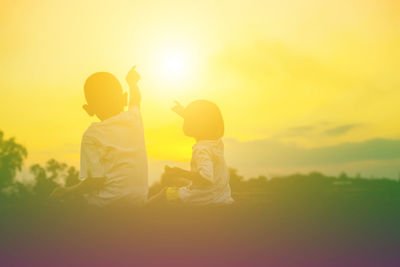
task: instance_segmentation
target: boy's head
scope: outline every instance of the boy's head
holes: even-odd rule
[[[127,103],[127,94],[123,92],[122,87],[120,83],[116,77],[110,73],[106,72],[97,72],[88,77],[84,85],[84,91],[87,104],[83,106],[83,107],[90,116],[96,115],[100,120],[104,120],[116,115],[123,111],[124,107]]]
[[[184,119],[183,130],[186,135],[194,138],[198,140],[216,140],[223,137],[224,133],[224,123],[222,115],[220,110],[216,104],[212,102],[205,100],[198,100],[189,104],[184,110],[182,115]]]

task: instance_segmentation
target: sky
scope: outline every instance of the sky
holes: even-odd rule
[[[107,71],[116,75],[127,90],[124,77],[133,64],[142,77],[140,85],[143,97],[142,108],[147,146],[150,162],[150,181],[156,181],[165,163],[188,167],[193,141],[183,135],[181,128],[182,121],[170,110],[175,99],[185,105],[196,99],[208,99],[217,103],[222,110],[226,126],[225,141],[227,163],[246,177],[264,175],[268,177],[287,173],[317,171],[334,174],[345,171],[351,174],[360,173],[368,177],[383,176],[398,178],[400,171],[400,112],[398,107],[400,98],[400,3],[394,0],[280,1],[73,1],[16,1],[0,0],[0,128],[7,137],[15,136],[18,142],[26,146],[29,152],[25,167],[54,158],[79,167],[80,140],[83,132],[96,118],[88,117],[81,107],[84,103],[83,86],[85,79],[94,72]]]

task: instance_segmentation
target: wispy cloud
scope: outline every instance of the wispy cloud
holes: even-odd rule
[[[313,148],[304,148],[290,144],[286,144],[275,139],[261,139],[247,142],[240,142],[236,140],[226,140],[227,159],[230,165],[242,169],[249,169],[276,168],[292,170],[294,168],[313,168],[323,170],[327,166],[339,165],[357,163],[363,163],[367,164],[372,161],[395,161],[400,159],[400,139],[374,139],[363,142],[343,143],[338,145]],[[391,168],[392,177],[397,177],[397,174],[400,170],[400,166],[394,164]],[[380,170],[385,174],[388,170]]]
[[[299,137],[322,136],[326,136],[331,137],[343,135],[348,133],[352,130],[362,125],[358,123],[352,123],[340,125],[336,125],[330,122],[320,122],[318,123],[290,128],[284,131],[276,137]]]
[[[358,124],[346,124],[348,125],[343,125],[328,129],[323,132],[323,134],[325,134],[329,136],[335,136],[342,135],[347,133],[353,129],[359,126]]]
[[[283,135],[289,137],[303,136],[308,134],[316,129],[318,127],[315,125],[310,125],[306,126],[302,126],[290,128],[289,129],[285,131]]]

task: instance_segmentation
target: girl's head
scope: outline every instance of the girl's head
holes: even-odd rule
[[[222,115],[220,110],[216,104],[212,102],[205,100],[198,100],[189,104],[184,110],[182,115],[184,119],[183,130],[186,135],[194,138],[197,140],[216,140],[222,138],[224,134],[224,123]]]

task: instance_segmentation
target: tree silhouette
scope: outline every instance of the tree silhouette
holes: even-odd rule
[[[69,187],[77,184],[80,182],[79,176],[79,172],[74,168],[76,167],[70,167],[67,172],[67,175],[65,179],[65,186]]]
[[[65,183],[68,178],[69,183],[74,183],[77,178],[78,180],[78,172],[72,167],[67,170],[68,166],[67,164],[59,162],[54,159],[50,159],[46,164],[44,168],[38,164],[31,166],[30,171],[34,176],[35,184],[33,188],[33,191],[36,196],[40,198],[47,198],[52,191],[59,185]]]
[[[53,180],[57,178],[61,172],[62,172],[67,168],[67,164],[59,162],[54,159],[50,159],[46,164],[46,171],[50,173],[49,179],[51,179]]]
[[[14,138],[7,139],[9,140],[4,139],[4,135],[2,131],[0,131],[0,189],[10,186],[12,183],[17,171],[21,170],[24,160],[27,156],[27,151],[25,147],[20,144],[16,143]]]

